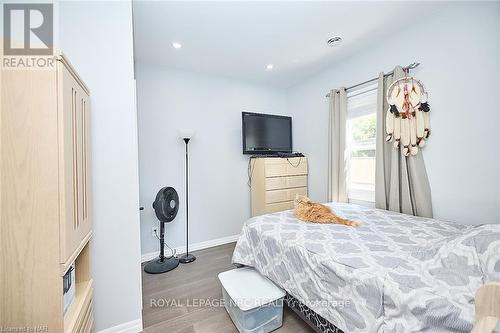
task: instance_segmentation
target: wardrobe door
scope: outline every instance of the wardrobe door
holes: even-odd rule
[[[58,89],[59,111],[60,167],[59,175],[61,192],[60,199],[60,225],[61,263],[66,263],[75,253],[90,230],[89,216],[87,207],[88,199],[88,179],[87,175],[88,157],[88,128],[87,124],[88,112],[88,97],[86,93],[72,74],[62,63],[58,62]]]
[[[91,228],[90,205],[90,180],[90,163],[89,159],[90,149],[90,132],[89,128],[90,116],[90,107],[88,94],[79,85],[79,94],[78,94],[80,125],[78,128],[79,144],[78,148],[79,182],[78,194],[79,202],[78,208],[79,214],[78,228],[80,239],[81,240],[90,232]]]

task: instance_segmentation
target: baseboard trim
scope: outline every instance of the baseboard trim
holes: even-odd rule
[[[143,329],[142,322],[142,318],[140,318],[135,320],[127,322],[96,332],[99,333],[138,333],[142,331]]]
[[[238,235],[234,235],[220,238],[202,242],[190,244],[190,252],[209,248],[230,243],[237,241],[239,237],[239,233]],[[146,262],[156,258],[159,254],[157,251],[153,252],[142,254],[141,258],[141,262]],[[186,245],[174,248],[177,254],[181,254],[185,253],[186,246],[185,246]]]

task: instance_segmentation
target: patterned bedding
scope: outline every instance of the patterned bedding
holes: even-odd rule
[[[500,281],[500,225],[469,226],[425,218],[415,217],[388,211],[368,208],[350,204],[333,203],[329,205],[338,215],[362,222],[363,226],[356,228],[330,224],[322,225],[301,222],[294,217],[292,211],[288,211],[255,217],[245,223],[233,255],[233,262],[254,267],[308,307],[345,332],[469,332],[472,327],[474,312],[474,294],[478,287],[489,281]]]

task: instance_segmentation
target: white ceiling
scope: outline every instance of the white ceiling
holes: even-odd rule
[[[421,18],[446,7],[446,2],[307,2],[260,1],[232,2],[186,2],[140,1],[135,0],[133,5],[134,13],[135,59],[137,63],[143,63],[261,83],[286,88],[320,71],[342,58],[359,50],[409,23],[418,24],[415,18]],[[325,40],[336,35],[342,36],[343,40],[339,46],[333,47],[327,45]],[[171,46],[173,41],[182,43],[182,49],[175,49]],[[275,68],[268,72],[265,66],[271,62]]]

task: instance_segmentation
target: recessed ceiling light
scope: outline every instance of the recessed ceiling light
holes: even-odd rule
[[[274,64],[269,64],[266,66],[266,70],[272,70],[274,66],[272,65]]]
[[[175,49],[180,49],[182,46],[183,45],[177,42],[173,42],[172,45]]]
[[[335,46],[339,44],[342,40],[343,39],[339,36],[336,36],[332,37],[327,40],[327,44],[331,46]]]

